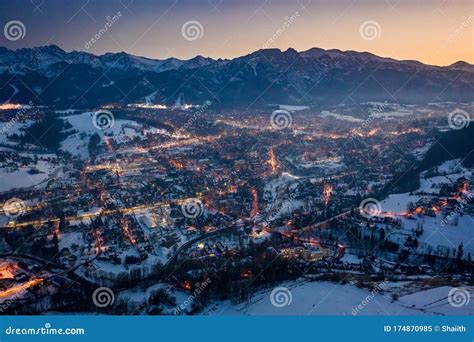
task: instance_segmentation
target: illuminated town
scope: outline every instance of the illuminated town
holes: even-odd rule
[[[34,314],[53,312],[97,312],[117,314],[217,314],[249,309],[267,289],[280,283],[321,286],[338,283],[350,298],[352,291],[370,291],[377,281],[391,284],[377,295],[387,302],[387,312],[404,308],[406,314],[438,311],[430,307],[407,307],[402,297],[433,292],[438,287],[472,283],[473,221],[474,210],[470,195],[474,184],[473,167],[463,163],[461,156],[450,157],[433,167],[426,159],[442,133],[450,131],[446,114],[457,109],[472,113],[474,105],[445,103],[415,105],[375,102],[320,108],[272,105],[267,109],[231,110],[215,108],[211,100],[201,104],[169,106],[157,103],[109,104],[99,108],[63,110],[49,106],[7,105],[0,106],[0,118],[8,127],[1,136],[0,166],[1,170],[0,300],[3,313]],[[113,291],[113,304],[99,308],[90,299],[97,287],[105,287]],[[189,306],[179,305],[198,290],[201,295]],[[34,123],[51,127],[46,141]],[[272,113],[286,115],[284,126],[272,117]],[[341,314],[352,309],[350,305],[332,313]],[[105,127],[96,119],[106,114]]]

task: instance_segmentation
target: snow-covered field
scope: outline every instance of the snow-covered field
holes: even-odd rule
[[[7,144],[11,146],[15,146],[17,144],[9,140],[8,141],[8,136],[12,135],[13,134],[17,134],[21,135],[23,133],[22,129],[27,127],[33,123],[33,121],[24,121],[22,122],[0,122],[0,143],[5,144]]]
[[[130,127],[135,127],[140,130],[143,126],[135,121],[129,120],[115,119],[113,125],[109,128],[103,130],[96,128],[93,124],[93,118],[94,112],[86,112],[76,115],[70,115],[65,118],[78,133],[69,136],[61,143],[61,149],[83,158],[89,157],[88,147],[90,135],[97,134],[103,139],[105,135],[109,136],[116,141],[121,142],[139,135],[140,133]],[[151,129],[150,131],[159,131],[156,129]]]
[[[0,192],[7,191],[16,188],[21,188],[35,186],[42,186],[46,184],[46,181],[54,175],[58,176],[62,174],[61,167],[54,163],[54,159],[58,157],[54,154],[43,154],[23,153],[19,153],[18,156],[27,158],[36,159],[37,157],[37,162],[26,165],[16,161],[8,160],[4,163],[0,164],[0,175],[1,179],[0,184]],[[34,170],[36,172],[27,172]]]
[[[367,102],[366,105],[370,105],[372,107],[369,111],[374,118],[384,120],[393,120],[426,112],[426,110],[420,109],[414,109],[407,106],[402,105],[393,103]],[[331,117],[339,120],[351,122],[356,123],[364,122],[364,120],[350,115],[342,114],[331,111],[323,110],[319,116],[324,118]]]
[[[317,168],[323,173],[327,174],[329,173],[333,173],[338,170],[345,166],[343,162],[341,157],[337,156],[333,157],[323,157],[313,161],[309,161],[305,160],[304,155],[301,155],[294,158],[286,158],[287,161],[291,163],[298,168],[304,169],[308,169]]]
[[[73,245],[82,246],[85,244],[84,238],[83,237],[83,233],[77,232],[73,232],[69,233],[63,233],[59,235],[59,249],[68,248],[70,249]]]
[[[307,106],[289,105],[284,105],[280,104],[279,107],[280,109],[285,110],[292,112],[304,110],[310,108]]]
[[[468,304],[458,307],[452,306],[448,301],[448,295],[452,287],[444,286],[423,289],[413,293],[403,294],[409,291],[410,284],[405,283],[379,283],[379,292],[373,292],[367,289],[348,284],[340,284],[329,282],[294,282],[286,282],[277,286],[287,288],[290,294],[286,296],[286,302],[290,304],[279,307],[272,304],[272,289],[256,293],[249,303],[245,302],[234,306],[228,301],[214,303],[205,310],[204,314],[213,315],[470,315],[474,314],[474,300],[469,300]],[[465,288],[473,297],[474,287]],[[397,300],[392,299],[392,294],[400,294]],[[274,302],[279,303],[276,296],[273,296]]]
[[[20,188],[29,187],[40,183],[47,179],[50,175],[55,169],[55,167],[49,163],[45,161],[38,161],[38,163],[34,166],[43,173],[31,174],[28,173],[29,167],[21,167],[14,171],[10,172],[4,168],[0,172],[0,177],[3,179],[0,183],[0,191],[6,191],[10,190],[14,188]]]
[[[327,111],[322,111],[320,115],[319,116],[324,118],[331,117],[340,120],[352,122],[363,122],[363,120],[354,117],[349,115],[344,115]]]
[[[423,228],[423,233],[418,240],[434,247],[441,246],[445,246],[452,249],[456,249],[461,242],[466,253],[474,253],[474,216],[471,214],[456,215],[446,225],[442,225],[443,216],[439,214],[434,217],[423,215],[419,216],[417,215],[411,219],[403,217],[407,209],[409,203],[415,203],[425,196],[416,194],[419,193],[435,194],[439,193],[439,184],[451,184],[461,177],[471,178],[471,172],[461,167],[458,160],[452,160],[444,163],[438,169],[440,173],[446,173],[446,175],[433,177],[425,179],[421,176],[421,184],[419,189],[412,194],[406,193],[391,195],[381,203],[382,216],[387,215],[384,213],[389,213],[389,216],[395,213],[399,215],[399,218],[402,222],[405,233],[413,231],[421,224]],[[390,237],[390,239],[396,238],[396,236]]]
[[[299,178],[286,172],[279,177],[275,179],[266,184],[264,190],[265,196],[267,196],[269,200],[275,199],[280,193],[285,192],[289,189],[290,191],[296,187],[296,182]],[[295,184],[292,186],[290,185]]]

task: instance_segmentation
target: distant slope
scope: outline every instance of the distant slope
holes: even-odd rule
[[[474,124],[472,123],[466,128],[459,130],[453,130],[442,133],[438,140],[431,147],[426,154],[419,167],[420,170],[424,170],[441,164],[445,161],[455,159],[459,159],[463,160],[463,165],[469,167],[474,166]]]
[[[435,137],[436,141],[429,149],[420,163],[411,167],[407,170],[393,176],[394,181],[389,183],[381,192],[382,197],[397,193],[404,193],[414,191],[420,187],[420,174],[421,172],[440,165],[444,162],[449,160],[460,159],[465,167],[469,167],[474,166],[474,124],[473,124],[461,130],[452,130],[444,132],[438,132]]]

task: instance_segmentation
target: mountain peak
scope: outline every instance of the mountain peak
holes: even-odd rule
[[[461,60],[459,61],[458,61],[448,66],[451,67],[474,67],[474,65]]]
[[[292,48],[288,48],[285,52],[284,50],[284,53],[291,54],[298,54],[298,52],[296,50]]]
[[[18,90],[17,101],[28,102],[33,96],[31,89],[40,89],[48,87],[48,93],[43,93],[44,102],[68,105],[82,98],[85,106],[94,106],[118,100],[117,87],[128,96],[129,101],[139,100],[152,93],[156,94],[156,99],[166,104],[181,91],[192,103],[201,103],[209,98],[210,91],[224,89],[217,100],[223,105],[248,105],[258,97],[260,104],[279,103],[283,98],[302,105],[339,103],[350,95],[358,102],[394,100],[384,91],[380,91],[380,84],[367,81],[367,76],[374,72],[385,89],[397,91],[397,100],[406,103],[421,103],[429,101],[439,93],[439,89],[448,87],[441,100],[455,102],[473,102],[474,98],[471,85],[474,81],[474,66],[463,61],[459,61],[448,67],[437,67],[411,61],[403,61],[377,56],[367,52],[328,50],[314,48],[300,52],[290,48],[284,51],[276,48],[262,49],[241,57],[227,60],[216,60],[198,55],[188,60],[172,58],[161,60],[131,55],[124,52],[106,54],[97,56],[81,51],[66,52],[54,45],[13,50],[0,49],[0,65],[7,65],[7,68],[0,68],[0,80],[10,81]],[[11,97],[11,87],[3,87],[0,91],[0,101]],[[115,87],[110,87],[95,81],[103,77],[105,71]],[[464,74],[453,82],[453,72]],[[17,73],[25,83],[10,76]],[[66,64],[72,66],[62,73]],[[354,93],[352,87],[361,84]],[[142,83],[144,76],[149,82]],[[73,88],[64,85],[74,84]]]
[[[280,49],[276,48],[264,48],[266,49],[261,49],[251,53],[248,55],[246,56],[259,55],[272,56],[281,54],[282,52]],[[245,55],[244,57],[246,57]]]
[[[455,66],[472,66],[472,64],[470,64],[462,60],[461,60],[459,61],[458,61],[450,65],[450,67]]]
[[[32,49],[38,51],[56,54],[63,54],[66,52],[58,46],[54,44],[50,44],[52,45],[48,45],[40,46]]]
[[[458,61],[448,66],[451,69],[459,70],[464,71],[474,72],[474,65],[461,60],[462,61]]]

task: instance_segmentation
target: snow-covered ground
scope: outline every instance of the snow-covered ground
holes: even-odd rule
[[[213,315],[470,315],[474,314],[474,300],[470,300],[466,305],[456,307],[449,304],[448,295],[452,287],[446,286],[428,288],[410,292],[410,284],[405,282],[401,283],[382,283],[378,284],[379,291],[372,291],[366,288],[360,288],[354,285],[328,282],[286,282],[277,286],[287,288],[290,294],[286,296],[284,303],[290,303],[279,308],[271,303],[272,289],[261,291],[255,294],[250,301],[233,306],[229,301],[225,301],[212,304],[205,310],[204,314]],[[468,291],[472,298],[474,291],[474,287],[463,288]],[[397,300],[392,299],[395,293],[399,295]],[[275,302],[279,304],[278,297],[273,296]]]
[[[281,105],[280,103],[279,107],[280,109],[285,110],[292,112],[304,110],[310,108],[307,106],[289,105]]]
[[[408,203],[415,203],[424,197],[423,195],[415,195],[420,192],[431,194],[439,194],[439,184],[451,184],[461,177],[471,178],[471,172],[463,168],[460,165],[458,160],[452,160],[444,163],[437,168],[440,173],[446,173],[446,175],[433,177],[425,179],[421,176],[421,184],[419,189],[412,194],[406,193],[391,195],[381,203],[382,216],[397,214],[402,223],[402,227],[405,233],[409,233],[415,230],[421,224],[423,228],[423,233],[418,240],[436,248],[439,246],[445,246],[452,249],[456,249],[461,242],[466,253],[474,253],[474,216],[468,213],[461,215],[457,214],[444,225],[442,224],[443,216],[438,213],[435,218],[425,215],[415,215],[412,219],[408,219],[402,216],[406,213]],[[392,235],[389,239],[399,242],[396,235]]]
[[[312,168],[316,167],[320,169],[325,173],[331,173],[342,168],[344,165],[343,161],[342,163],[342,158],[337,156],[338,157],[335,157],[321,158],[312,162],[304,162],[304,161],[303,157],[301,157],[297,166],[303,168],[307,169],[308,168]]]
[[[146,288],[136,288],[118,292],[116,298],[116,304],[128,307],[127,308],[128,312],[135,314],[145,314],[150,306],[150,300],[157,292],[161,291],[167,294],[170,298],[174,298],[176,305],[166,302],[161,304],[163,311],[161,314],[166,315],[175,315],[178,309],[181,314],[185,314],[192,309],[192,302],[193,298],[190,293],[178,290],[169,285],[161,283],[159,283]]]
[[[266,220],[271,221],[279,218],[280,216],[285,215],[299,208],[303,205],[302,201],[297,200],[298,190],[297,191],[298,183],[298,177],[292,175],[288,173],[283,173],[281,176],[266,184],[264,190],[264,197],[267,202],[272,204],[265,208],[266,214],[264,216]]]
[[[79,232],[73,232],[69,233],[61,233],[59,236],[59,242],[58,242],[60,250],[64,248],[68,248],[70,249],[73,245],[82,246],[85,244],[84,238],[83,237],[83,233]]]
[[[319,116],[324,118],[331,117],[340,120],[352,122],[363,122],[363,120],[354,117],[349,115],[344,115],[328,111],[322,111],[320,115]]]
[[[404,228],[410,230],[415,230],[417,223],[423,224],[423,229],[424,231],[418,239],[419,242],[423,242],[434,247],[441,246],[445,246],[455,250],[462,242],[465,255],[468,253],[474,254],[474,236],[473,232],[474,224],[474,217],[469,215],[465,215],[459,218],[458,225],[449,224],[445,226],[440,225],[441,218],[439,214],[436,218],[429,217],[417,218],[414,220],[409,220],[403,219]]]
[[[23,134],[22,129],[23,129],[29,126],[34,122],[30,120],[26,120],[28,121],[16,122],[0,122],[0,143],[9,145],[10,146],[14,147],[18,144],[10,140],[8,140],[8,136],[10,136],[14,134],[22,135]]]
[[[457,159],[444,162],[443,164],[438,167],[438,172],[443,175],[428,178],[424,178],[424,174],[421,175],[421,180],[420,188],[414,193],[421,191],[429,193],[438,193],[441,184],[453,184],[458,179],[462,177],[469,179],[472,173],[463,167],[462,168],[461,160]]]
[[[57,166],[51,164],[46,161],[41,160],[33,166],[38,169],[41,173],[33,174],[29,174],[28,171],[31,167],[19,167],[18,169],[11,172],[7,169],[3,167],[0,171],[0,176],[2,180],[0,183],[0,191],[6,191],[10,190],[14,188],[21,188],[28,187],[39,184],[46,180],[57,170]]]
[[[413,111],[405,109],[398,109],[400,110],[386,112],[382,112],[378,114],[378,117],[382,118],[386,120],[389,120],[402,117],[413,115],[414,113]]]
[[[61,149],[84,158],[89,157],[88,147],[90,136],[94,134],[98,134],[103,139],[106,135],[118,142],[122,142],[141,134],[139,132],[131,127],[136,127],[139,131],[143,126],[135,121],[129,120],[115,119],[113,125],[109,128],[102,130],[94,126],[93,121],[94,112],[86,112],[78,115],[70,115],[65,118],[78,133],[70,135],[62,142]],[[157,132],[160,130],[154,129],[150,129],[145,132]]]
[[[285,172],[279,177],[271,181],[265,185],[264,192],[266,197],[270,200],[275,199],[280,193],[285,192],[291,187],[290,191],[296,187],[296,181],[298,180],[298,177]],[[291,186],[294,183],[295,185]]]

